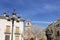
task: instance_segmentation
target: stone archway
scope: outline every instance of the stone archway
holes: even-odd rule
[[[34,38],[29,39],[32,40],[34,40]]]

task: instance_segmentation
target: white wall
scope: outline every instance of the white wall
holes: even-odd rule
[[[9,25],[10,27],[10,31],[11,33],[12,24],[12,22],[10,21],[8,21],[4,19],[0,19],[0,40],[5,40],[5,34],[4,33],[6,29],[6,25]],[[25,22],[21,21],[19,23],[15,21],[14,24],[14,32],[12,33],[15,33],[15,29],[16,27],[20,27],[20,32],[22,35],[23,32],[23,28],[24,24],[23,23]],[[15,40],[15,34],[12,36],[14,36],[13,39]],[[10,40],[11,40],[11,34],[10,35]],[[20,34],[20,38],[21,40],[21,36]]]
[[[8,21],[4,19],[0,19],[0,40],[5,40],[5,37],[6,25],[9,25],[10,26],[10,30],[11,30],[11,22],[6,22]],[[11,32],[12,31],[10,31],[10,32]],[[11,34],[10,33],[10,35],[11,35]],[[10,39],[11,39],[11,38],[10,37]]]

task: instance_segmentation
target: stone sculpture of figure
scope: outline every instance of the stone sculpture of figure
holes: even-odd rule
[[[52,40],[51,35],[51,33],[48,28],[46,31],[46,34],[47,40]]]

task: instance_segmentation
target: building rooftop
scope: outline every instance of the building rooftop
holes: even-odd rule
[[[4,16],[0,16],[0,19],[6,19],[6,17]],[[20,21],[26,21],[22,18],[20,18]],[[18,18],[15,18],[16,21]],[[9,19],[11,19],[10,16]]]

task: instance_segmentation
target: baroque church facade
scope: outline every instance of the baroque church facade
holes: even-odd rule
[[[47,36],[47,40],[49,39],[54,40],[60,40],[60,18],[55,22],[54,22],[49,25],[48,26],[46,29],[47,33],[46,31]],[[49,37],[49,38],[48,39],[48,37]]]
[[[34,30],[32,29],[32,25],[30,20],[27,20],[24,30],[23,36],[24,38],[24,40],[36,40],[36,34]]]

